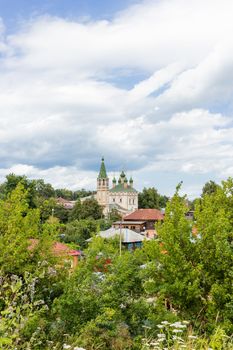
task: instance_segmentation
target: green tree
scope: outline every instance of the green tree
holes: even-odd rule
[[[39,179],[37,180],[32,180],[32,182],[34,185],[38,196],[47,199],[53,197],[55,197],[55,191],[51,184],[47,183],[45,183],[43,179]]]
[[[232,249],[233,237],[233,181],[231,177],[228,181],[223,181],[221,186],[217,185],[215,192],[208,192],[203,196],[202,200],[197,202],[195,211],[196,225],[199,238],[197,241],[197,246],[199,255],[200,263],[202,267],[202,296],[206,302],[202,315],[203,318],[208,319],[209,325],[213,327],[214,322],[216,319],[223,324],[225,328],[232,331],[233,317],[233,291],[232,287],[233,267],[233,253]]]
[[[81,247],[82,249],[87,246],[86,240],[96,233],[97,233],[98,225],[97,221],[96,221],[92,219],[83,219],[81,220],[77,220],[70,222],[67,224],[62,236],[63,237],[63,241],[67,243],[74,243]]]
[[[70,213],[69,220],[71,221],[83,219],[92,218],[96,220],[101,218],[103,214],[102,209],[102,208],[94,198],[91,198],[86,200],[82,203],[78,200],[73,208]]]
[[[29,239],[38,233],[40,215],[38,209],[29,209],[29,205],[27,200],[28,196],[28,191],[25,190],[23,184],[19,183],[16,188],[16,189],[9,193],[8,198],[4,201],[2,200],[0,204],[0,248],[1,252],[0,259],[1,270],[15,273],[22,271],[24,264],[28,269],[31,260],[30,258],[33,253],[29,251],[28,247],[29,245]]]
[[[68,200],[72,200],[74,199],[73,196],[73,192],[71,190],[65,189],[55,189],[55,193],[56,197],[60,197]]]
[[[94,198],[90,198],[92,199],[88,199],[83,202],[81,208],[81,214],[80,218],[82,219],[89,218],[93,218],[96,220],[101,218],[103,214],[102,209],[102,208]]]
[[[6,198],[8,194],[9,194],[16,188],[19,183],[23,184],[24,188],[27,189],[27,201],[30,207],[35,208],[36,206],[36,189],[35,184],[34,182],[29,180],[26,176],[24,176],[16,175],[12,173],[6,176],[6,180],[4,184],[4,198]]]
[[[215,193],[220,186],[213,181],[211,179],[209,182],[205,183],[205,184],[202,189],[202,195],[201,195],[202,197],[207,194],[210,195]]]
[[[115,222],[116,221],[121,220],[122,216],[121,215],[117,210],[118,209],[112,209],[109,214],[109,219],[111,222]]]
[[[140,193],[139,194],[138,198],[139,204],[139,208],[149,208],[153,209],[154,208],[156,209],[165,208],[167,202],[169,198],[165,196],[160,195],[157,190],[153,187],[151,188],[144,188],[142,192]]]
[[[212,331],[217,319],[227,332],[232,332],[232,307],[233,303],[232,294],[233,259],[232,248],[233,214],[232,210],[233,200],[233,183],[230,178],[219,187],[215,193],[204,195],[203,199],[196,203],[194,224],[190,222],[184,217],[187,210],[185,203],[187,198],[179,196],[179,188],[167,205],[164,223],[157,227],[159,239],[154,244],[152,251],[150,243],[144,247],[145,253],[151,256],[156,264],[157,268],[151,267],[148,280],[145,284],[146,288],[161,301],[166,301],[168,306],[173,308],[180,317],[192,320],[199,324],[202,330]]]

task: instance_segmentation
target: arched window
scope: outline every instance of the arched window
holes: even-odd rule
[[[122,198],[120,198],[120,203],[122,203]]]

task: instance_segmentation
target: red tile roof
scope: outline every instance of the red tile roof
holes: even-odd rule
[[[54,254],[55,255],[60,256],[64,255],[69,256],[77,256],[81,255],[81,252],[79,250],[75,250],[71,249],[66,245],[62,243],[58,242],[54,242],[53,245],[52,250]],[[29,250],[33,250],[37,245],[39,241],[37,240],[39,239],[30,239],[30,244],[28,248]]]
[[[157,209],[139,209],[124,217],[125,222],[126,221],[130,220],[151,221],[157,221],[162,220],[164,219],[164,215]]]

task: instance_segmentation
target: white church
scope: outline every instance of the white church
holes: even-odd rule
[[[97,191],[96,198],[98,202],[103,208],[103,213],[106,215],[112,211],[110,210],[116,209],[120,214],[125,215],[130,213],[138,209],[138,193],[133,187],[133,180],[131,176],[129,182],[123,170],[119,177],[118,182],[114,176],[112,183],[112,188],[109,188],[109,178],[108,178],[104,161],[104,158],[102,158],[99,174],[97,180]]]

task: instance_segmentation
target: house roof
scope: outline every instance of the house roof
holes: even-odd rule
[[[56,199],[56,203],[63,206],[64,208],[68,209],[72,209],[75,205],[76,201],[67,200],[61,197],[59,197]]]
[[[129,192],[137,193],[137,191],[129,185],[127,184],[128,185],[120,183],[116,185],[116,186],[109,190],[110,193],[124,192],[131,193]]]
[[[120,231],[121,231],[122,237],[122,243],[126,243],[141,242],[144,240],[146,240],[146,237],[131,230],[126,228],[122,228],[121,230],[115,228],[111,228],[109,229],[104,231],[100,231],[99,234],[102,238],[106,238],[106,239],[115,237],[120,235]]]
[[[78,256],[82,255],[82,252],[79,250],[70,249],[68,246],[60,242],[54,242],[52,247],[52,251],[54,255],[61,256]],[[30,239],[30,244],[28,248],[30,250],[31,250],[35,249],[40,240],[36,239]]]
[[[124,221],[132,221],[130,220],[139,221],[157,221],[162,220],[164,219],[164,215],[162,214],[160,210],[156,209],[139,209],[124,217]]]

